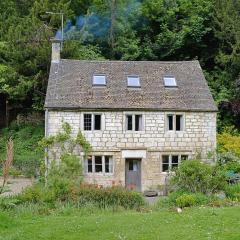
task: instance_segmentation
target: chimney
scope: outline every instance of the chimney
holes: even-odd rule
[[[52,46],[52,57],[51,62],[55,63],[59,63],[60,62],[60,58],[61,40],[59,39],[51,38]]]

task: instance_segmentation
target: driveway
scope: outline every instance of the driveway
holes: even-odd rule
[[[34,181],[34,179],[27,178],[21,177],[17,177],[19,178],[9,178],[8,182],[5,186],[5,187],[8,191],[5,192],[0,195],[1,196],[11,196],[16,195],[20,193],[26,188],[32,185]],[[3,179],[4,178],[0,177],[0,188],[2,185]]]

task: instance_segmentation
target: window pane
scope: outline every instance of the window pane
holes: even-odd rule
[[[91,130],[92,120],[92,115],[90,114],[84,114],[84,130]]]
[[[172,158],[172,164],[178,164],[178,157],[179,159],[178,155],[173,155]]]
[[[127,123],[127,130],[133,130],[132,126],[133,128],[132,123],[132,115],[127,115],[126,117],[127,121],[126,125]]]
[[[162,162],[165,164],[169,164],[169,155],[163,155],[162,158]]]
[[[182,131],[183,130],[183,126],[182,128],[183,124],[183,116],[181,115],[176,115],[176,131]]]
[[[142,129],[142,115],[135,115],[135,131],[141,131]]]
[[[101,115],[100,114],[98,115],[94,115],[94,130],[101,130]]]
[[[110,156],[105,156],[105,172],[108,173],[112,173],[113,172],[113,168],[112,157]]]
[[[102,156],[95,156],[95,172],[102,172]]]
[[[106,85],[106,76],[104,75],[94,75],[93,78],[93,85],[101,86],[102,84],[102,86]]]
[[[133,160],[133,171],[137,171],[138,169],[138,161],[137,160]]]
[[[129,171],[133,171],[133,160],[129,160]]]
[[[168,130],[173,130],[173,115],[168,115]]]
[[[129,171],[138,171],[138,160],[129,160]]]
[[[89,156],[87,162],[87,172],[92,172],[92,156]]]
[[[128,86],[131,87],[140,87],[140,80],[138,76],[128,76],[127,81],[128,79]]]
[[[172,155],[172,169],[177,167],[178,165],[179,160],[179,156],[177,155]]]
[[[162,171],[165,172],[169,170],[169,165],[167,164],[163,164],[162,167]]]
[[[169,155],[163,155],[162,158],[162,171],[165,172],[169,170]]]
[[[171,76],[165,76],[164,79],[164,85],[167,86],[171,87],[172,86],[176,86],[176,82],[175,77]]]
[[[181,155],[181,160],[183,161],[188,159],[188,155]]]
[[[109,157],[107,156],[105,156],[105,172],[108,173],[109,171]]]

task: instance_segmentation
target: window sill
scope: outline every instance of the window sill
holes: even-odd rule
[[[104,130],[83,130],[83,132],[102,132]]]
[[[165,133],[169,133],[173,134],[174,132],[174,134],[183,133],[186,131],[184,130],[179,131],[173,130],[166,130]]]
[[[134,130],[125,130],[125,133],[145,133],[145,130],[136,131]]]
[[[165,175],[175,174],[175,171],[171,171],[165,172],[162,171],[162,172],[159,173]]]
[[[84,175],[89,175],[89,176],[93,175],[104,176],[113,176],[114,174],[115,173],[110,173],[96,172],[85,172]]]

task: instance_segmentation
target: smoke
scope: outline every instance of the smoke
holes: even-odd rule
[[[73,26],[72,21],[71,20],[67,20],[66,24],[63,30],[64,33],[67,33]],[[61,30],[59,29],[56,33],[55,38],[57,39],[61,39],[62,37]]]
[[[137,13],[139,13],[141,5],[139,1],[131,0],[126,3],[120,5],[116,5],[113,14],[113,10],[110,5],[107,10],[103,11],[97,10],[96,7],[91,7],[86,15],[77,16],[73,21],[69,20],[67,21],[63,31],[64,33],[64,40],[79,40],[83,42],[90,42],[94,41],[98,39],[102,40],[108,38],[110,32],[110,28],[112,28],[114,23],[114,31],[120,33],[124,26],[128,25],[133,22],[137,19]],[[55,36],[55,38],[61,39],[61,30],[58,30]],[[112,18],[114,13],[114,19]]]

